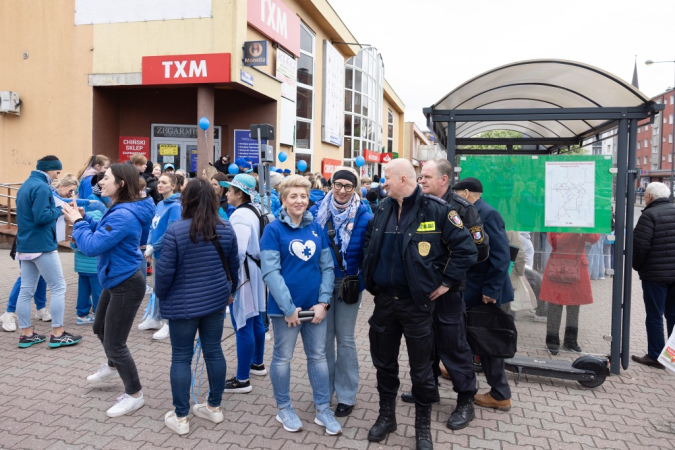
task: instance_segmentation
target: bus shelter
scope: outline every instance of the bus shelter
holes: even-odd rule
[[[449,161],[465,177],[472,176],[481,179],[485,190],[483,198],[503,215],[513,246],[520,240],[521,254],[529,253],[528,273],[518,270],[510,275],[522,307],[524,279],[529,279],[529,284],[538,300],[532,323],[525,321],[519,327],[519,345],[528,356],[541,356],[544,350],[558,358],[551,331],[559,322],[559,351],[579,350],[598,353],[604,352],[602,342],[610,341],[610,373],[617,374],[628,367],[629,355],[632,276],[632,240],[638,121],[650,118],[652,123],[664,106],[653,102],[636,88],[613,74],[582,63],[562,60],[531,60],[508,64],[488,71],[465,82],[424,111],[429,128],[446,149]],[[603,133],[616,128],[616,148],[613,155],[577,155],[569,149],[599,141]],[[522,133],[523,138],[475,138],[479,134],[490,130],[510,130]],[[575,263],[581,270],[561,278],[559,264],[565,258],[569,267]],[[577,336],[567,328],[574,328],[575,313],[577,317]],[[470,145],[482,146],[481,150],[461,148]],[[517,321],[525,312],[521,310],[515,313]],[[534,250],[534,257],[527,241],[527,234]],[[546,322],[545,331],[537,321]],[[570,334],[575,342],[566,343]],[[564,310],[565,320],[557,315]]]

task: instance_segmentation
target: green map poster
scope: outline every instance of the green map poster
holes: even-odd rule
[[[522,155],[471,156],[460,156],[461,178],[473,177],[480,180],[484,187],[483,199],[501,213],[507,230],[545,232],[553,231],[571,233],[611,233],[612,191],[611,156],[597,155]]]

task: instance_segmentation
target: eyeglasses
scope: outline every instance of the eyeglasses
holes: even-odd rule
[[[349,193],[353,191],[355,186],[351,184],[343,184],[338,182],[334,182],[336,183],[333,183],[333,186],[336,191],[341,191],[344,187],[345,192]]]

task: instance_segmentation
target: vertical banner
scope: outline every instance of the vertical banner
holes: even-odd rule
[[[343,146],[344,118],[344,106],[345,64],[344,58],[328,40],[324,40],[323,53],[324,60],[323,69],[323,92],[322,115],[322,141],[339,146]]]
[[[276,53],[277,57],[276,62],[276,77],[282,81],[281,90],[281,109],[280,126],[277,135],[280,143],[286,145],[295,146],[296,103],[297,98],[297,59],[279,48]]]

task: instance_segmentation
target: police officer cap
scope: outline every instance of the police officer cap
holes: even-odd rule
[[[481,193],[483,192],[483,187],[481,183],[478,179],[469,177],[461,180],[453,185],[452,188],[454,190],[468,190],[472,192],[476,192]]]

